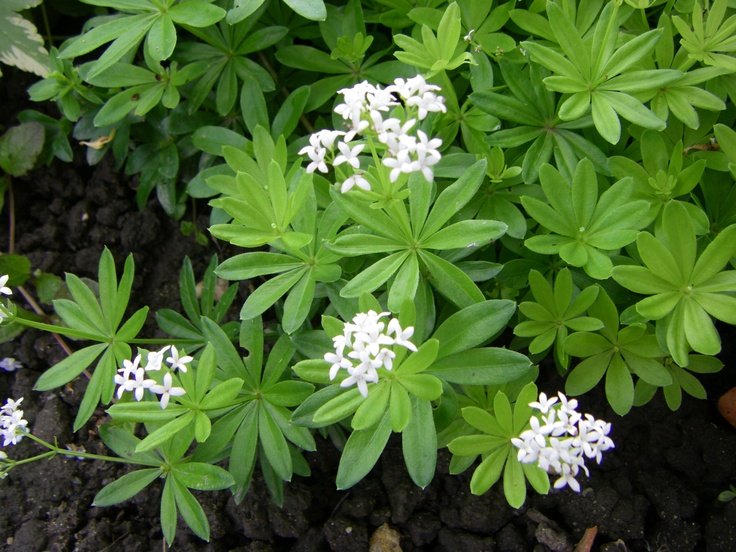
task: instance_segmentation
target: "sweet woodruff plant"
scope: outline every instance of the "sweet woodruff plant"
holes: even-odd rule
[[[479,495],[501,480],[509,505],[521,508],[529,486],[540,494],[567,487],[579,493],[614,447],[616,419],[660,393],[673,411],[687,395],[706,398],[697,375],[721,370],[719,323],[736,324],[736,173],[734,11],[727,2],[610,1],[434,2],[423,8],[403,1],[324,1],[82,0],[104,10],[77,36],[49,48],[48,73],[30,89],[31,99],[58,103],[61,121],[28,111],[21,116],[30,126],[0,138],[0,163],[9,186],[23,152],[23,131],[47,138],[31,159],[69,158],[68,133],[86,145],[90,164],[110,154],[127,173],[140,175],[137,199],[142,208],[154,195],[171,218],[187,217],[190,197],[208,200],[211,237],[235,245],[228,259],[213,258],[199,285],[188,258],[181,261],[181,310],[161,309],[155,317],[164,339],[141,337],[149,308],[128,309],[135,270],[131,255],[119,266],[107,249],[101,255],[96,286],[68,273],[64,281],[33,273],[23,256],[2,255],[0,319],[16,331],[33,328],[75,338],[75,352],[40,375],[35,390],[49,391],[82,376],[90,378],[73,427],[81,430],[101,403],[109,417],[98,433],[111,452],[106,458],[68,450],[34,437],[16,396],[2,406],[2,476],[18,465],[60,453],[139,466],[99,491],[96,506],[117,505],[160,479],[161,525],[166,542],[174,541],[178,514],[197,535],[207,540],[210,527],[195,492],[228,488],[240,502],[258,469],[277,504],[293,475],[310,475],[304,453],[315,450],[318,433],[343,448],[335,485],[347,490],[372,470],[393,433],[400,434],[406,470],[420,488],[433,481],[438,448],[452,452],[451,473],[473,470],[471,491]],[[50,280],[68,292],[53,299],[54,322],[41,322],[7,295],[30,279],[41,293]],[[603,387],[611,423],[578,411],[589,390]],[[25,437],[46,450],[34,457],[14,461],[12,446]],[[536,388],[539,372],[553,372],[563,390]],[[204,232],[183,221],[181,229],[207,242]],[[237,282],[252,281],[252,290],[239,296]],[[218,278],[235,283],[216,292]]]

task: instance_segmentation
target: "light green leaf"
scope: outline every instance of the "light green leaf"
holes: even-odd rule
[[[389,414],[387,411],[379,423],[367,429],[354,431],[349,437],[340,460],[336,479],[337,489],[343,490],[351,487],[360,481],[369,473],[382,453],[391,434],[391,426]]]
[[[284,0],[285,3],[301,16],[314,21],[324,21],[327,16],[326,8],[323,0]]]
[[[435,472],[437,457],[437,434],[434,422],[432,405],[429,401],[411,397],[412,410],[410,419],[402,434],[402,448],[406,466],[412,481],[422,489],[426,488],[432,480]]]

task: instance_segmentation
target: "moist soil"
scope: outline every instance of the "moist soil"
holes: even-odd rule
[[[310,478],[297,477],[285,487],[284,505],[280,509],[270,499],[264,482],[257,473],[245,499],[237,505],[228,491],[198,493],[211,525],[211,542],[200,541],[180,519],[172,550],[237,551],[295,550],[374,551],[573,551],[588,528],[598,528],[591,548],[581,545],[577,550],[624,551],[736,551],[736,501],[720,502],[716,496],[736,480],[736,430],[719,417],[714,404],[719,395],[736,384],[733,374],[734,328],[724,328],[723,372],[702,378],[710,396],[705,402],[685,396],[680,410],[671,413],[660,396],[622,418],[611,412],[600,389],[580,397],[580,409],[612,422],[616,448],[608,452],[601,466],[592,466],[579,494],[566,489],[541,496],[531,493],[521,510],[508,507],[499,484],[481,497],[469,492],[470,470],[460,475],[448,475],[449,452],[440,450],[435,480],[423,491],[412,483],[403,464],[400,440],[392,440],[373,471],[350,491],[336,491],[334,480],[340,455],[331,443],[318,438],[318,451],[305,454],[313,473]],[[28,256],[34,269],[61,276],[67,272],[94,279],[103,247],[111,249],[120,272],[126,256],[132,253],[137,269],[129,312],[147,304],[151,309],[142,337],[158,335],[153,314],[160,308],[179,309],[178,274],[185,254],[200,277],[213,254],[223,258],[237,252],[227,244],[210,241],[206,247],[179,232],[179,223],[169,219],[154,199],[143,212],[135,206],[136,181],[115,170],[109,157],[93,168],[85,164],[83,148],[76,148],[73,164],[57,162],[14,180],[15,252]],[[19,551],[149,551],[166,549],[159,523],[160,484],[156,482],[119,507],[92,507],[93,496],[104,486],[131,470],[125,465],[58,457],[15,468],[0,484],[0,549]],[[14,373],[0,371],[0,400],[24,397],[22,407],[34,435],[92,453],[107,454],[96,429],[107,418],[100,408],[84,428],[72,434],[72,424],[87,383],[83,376],[59,389],[42,393],[31,390],[40,374],[67,355],[52,336],[30,329],[11,342],[0,345],[0,357],[16,357],[25,367]],[[28,83],[6,74],[0,94],[0,131],[16,123],[15,114],[27,107],[24,91]],[[15,459],[27,458],[43,451],[29,439],[5,450]],[[549,394],[565,386],[553,369],[546,369],[537,384]],[[0,218],[0,243],[4,252],[9,250],[8,200]],[[235,313],[251,288],[245,281],[235,305]],[[195,220],[203,231],[208,224],[205,214]]]

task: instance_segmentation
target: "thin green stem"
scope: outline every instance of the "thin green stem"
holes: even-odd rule
[[[53,41],[50,26],[49,20],[45,4],[42,3],[40,7],[41,7],[41,11],[45,29],[47,41],[48,41],[48,49],[50,50],[53,46]]]
[[[17,466],[30,463],[47,458],[52,458],[56,455],[56,451],[51,451],[21,460],[7,460],[4,462],[8,462],[10,468],[14,468]]]
[[[155,344],[178,345],[201,345],[202,341],[195,340],[191,339],[181,338],[135,338],[127,341],[126,343],[140,345]]]
[[[119,457],[112,457],[108,456],[76,451],[68,449],[63,449],[57,446],[43,440],[28,432],[25,436],[51,451],[38,456],[16,462],[15,464],[25,463],[31,461],[41,459],[47,457],[52,457],[56,454],[60,454],[77,458],[90,459],[129,464],[134,463],[128,459]]]

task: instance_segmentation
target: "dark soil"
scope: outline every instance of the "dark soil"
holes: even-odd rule
[[[458,476],[448,476],[449,453],[440,451],[436,477],[425,491],[413,485],[403,465],[400,441],[392,441],[371,475],[348,492],[336,492],[334,479],[340,454],[327,441],[318,441],[318,452],[306,454],[314,474],[309,478],[296,477],[286,488],[284,508],[274,506],[258,474],[245,500],[237,506],[227,492],[198,493],[211,523],[211,543],[203,543],[180,521],[173,549],[184,551],[355,550],[572,551],[589,526],[599,528],[592,550],[611,551],[736,551],[736,502],[720,503],[716,497],[736,479],[736,430],[720,419],[713,405],[719,394],[736,383],[732,375],[733,341],[724,337],[724,372],[705,380],[710,400],[699,401],[686,397],[679,411],[671,413],[660,398],[622,418],[610,411],[600,391],[581,397],[581,409],[613,422],[612,436],[616,446],[582,483],[582,494],[563,489],[544,496],[531,495],[521,510],[509,508],[498,485],[480,498],[469,492],[470,471]],[[213,254],[233,254],[221,244],[197,245],[193,237],[184,237],[154,201],[142,212],[135,207],[134,181],[113,171],[110,159],[95,167],[87,166],[79,149],[74,164],[57,163],[15,180],[16,252],[29,256],[34,268],[62,276],[66,271],[95,279],[99,255],[105,245],[112,251],[120,269],[131,251],[137,267],[131,309],[149,304],[152,313],[145,330],[147,337],[157,332],[152,314],[159,308],[179,308],[178,275],[183,257],[189,255],[199,276]],[[0,485],[0,549],[20,551],[145,551],[165,549],[158,519],[160,486],[156,483],[120,507],[98,508],[90,506],[98,490],[129,470],[121,465],[58,457],[14,469]],[[73,435],[70,428],[87,382],[83,377],[54,392],[40,393],[30,390],[41,373],[66,355],[51,335],[29,330],[11,343],[0,345],[0,357],[14,356],[26,366],[16,373],[0,372],[0,399],[24,397],[23,408],[31,430],[40,437],[101,454],[106,453],[95,428],[106,419],[101,408],[83,430]],[[4,113],[0,124],[13,125],[12,114],[24,107],[23,88],[6,77],[0,95]],[[7,452],[16,460],[42,452],[27,438]],[[540,388],[553,393],[563,384],[550,372],[540,379]],[[8,251],[8,206],[0,217],[0,244]],[[199,217],[200,229],[206,227],[206,217]],[[239,304],[248,288],[243,284]]]

